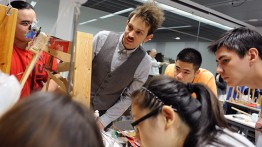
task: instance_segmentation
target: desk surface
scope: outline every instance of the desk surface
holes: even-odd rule
[[[245,108],[259,112],[261,110],[259,108],[251,107],[245,105],[240,103],[234,102],[232,102],[228,100],[227,99],[226,103],[237,105]]]
[[[252,122],[250,117],[246,115],[242,114],[235,114],[231,115],[224,115],[227,120],[230,120],[234,122],[239,123],[246,126],[253,128],[255,128],[255,122]],[[237,118],[232,116],[235,116],[243,118],[244,119]]]

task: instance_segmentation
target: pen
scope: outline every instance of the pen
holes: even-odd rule
[[[232,117],[235,118],[244,120],[243,119],[245,118],[242,117],[233,115]]]

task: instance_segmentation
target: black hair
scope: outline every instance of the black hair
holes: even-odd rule
[[[217,53],[216,52],[221,46],[225,47],[229,50],[235,51],[238,55],[242,59],[250,48],[255,48],[258,50],[260,59],[262,59],[262,35],[259,33],[255,31],[248,28],[242,27],[241,28],[237,28],[229,31],[223,34],[221,38],[215,41],[210,45],[208,47],[209,51],[213,53]]]
[[[217,126],[220,128],[228,128],[227,124],[224,117],[223,111],[220,106],[218,100],[212,92],[204,86],[199,84],[185,84],[174,79],[166,76],[156,76],[158,77],[153,77],[148,86],[148,90],[144,90],[144,87],[132,93],[132,103],[138,104],[142,108],[148,108],[149,110],[153,110],[160,106],[162,102],[165,105],[172,106],[172,108],[175,108],[182,121],[186,123],[190,127],[190,131],[184,143],[184,147],[195,147],[204,146],[210,144],[223,144],[218,141],[216,137],[217,133],[220,132],[216,127]],[[154,94],[159,100],[153,98],[151,93],[155,93]],[[192,98],[192,93],[196,93],[196,98]]]
[[[0,146],[25,147],[44,147],[48,146],[79,147],[99,147],[104,146],[99,128],[96,124],[93,113],[89,112],[87,107],[73,100],[72,100],[71,96],[54,93],[39,93],[41,92],[30,95],[32,96],[20,101],[15,105],[0,118]]]
[[[10,5],[14,8],[19,9],[17,10],[26,9],[30,9],[34,10],[34,7],[29,3],[25,1],[14,1],[10,2]]]
[[[176,61],[178,60],[183,62],[192,63],[195,71],[197,71],[200,67],[202,63],[202,58],[201,53],[197,50],[193,48],[186,48],[182,50],[178,53],[176,60]]]

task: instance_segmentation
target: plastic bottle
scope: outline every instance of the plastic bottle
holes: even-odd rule
[[[97,110],[95,110],[94,114],[96,120],[99,116],[99,111]]]

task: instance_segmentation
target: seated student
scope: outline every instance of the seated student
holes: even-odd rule
[[[234,87],[229,87],[228,92],[226,98],[226,100],[238,100],[242,97],[245,86],[235,86],[237,87],[232,88]],[[224,103],[223,105],[224,111],[225,109],[225,114],[235,114],[238,112],[230,107],[233,105],[228,105],[228,103]],[[233,92],[231,91],[234,90]]]
[[[232,94],[233,87],[232,89],[232,87],[229,88],[227,95],[226,100],[230,100],[230,98],[233,98],[235,100],[238,98],[239,99],[243,93],[245,86],[236,86],[238,87],[234,87],[234,90]]]
[[[251,100],[251,99],[253,95],[253,91],[251,88],[249,92],[249,89],[247,86],[236,86],[235,85],[234,90],[232,93],[233,88],[231,86],[229,89],[227,95],[226,100],[236,100],[247,101]],[[229,107],[227,103],[224,103],[224,109],[226,114],[234,114],[238,112],[234,110],[233,110],[229,104]],[[257,88],[254,93],[254,101],[256,102],[258,98],[259,94],[259,90]],[[248,92],[249,93],[249,97],[246,96],[248,96]]]
[[[257,101],[260,94],[260,90],[258,89],[250,89],[250,92],[249,89],[246,85],[244,88],[243,94],[246,95],[248,95],[248,93],[250,98],[254,97],[254,101],[256,102]],[[254,96],[253,94],[254,91]]]
[[[226,83],[222,78],[220,74],[216,73],[215,80],[216,80],[217,90],[218,97],[221,96],[226,95],[227,88],[227,84]]]
[[[88,111],[85,106],[72,100],[70,96],[48,93],[35,93],[26,99],[22,100],[15,105],[0,118],[0,146],[3,147],[89,147],[99,147],[103,146],[103,143],[100,132],[96,123],[94,119],[94,115]]]
[[[181,82],[186,83],[200,83],[205,85],[210,88],[215,95],[217,96],[217,91],[215,79],[214,75],[209,71],[200,67],[202,62],[202,57],[200,53],[200,52],[195,49],[191,48],[186,48],[184,49],[178,53],[175,64],[170,64],[166,67],[165,74],[166,75],[172,77]]]
[[[194,147],[217,146],[223,146],[227,147],[231,146],[244,147],[252,147],[254,146],[248,139],[241,135],[230,131],[223,115],[223,112],[219,105],[218,99],[206,88],[200,84],[190,84],[192,83],[184,84],[172,78],[164,76],[153,77],[147,88],[142,88],[133,92],[132,95],[132,106],[131,108],[134,122],[132,124],[136,131],[136,138],[141,144],[141,146],[147,147],[157,147],[161,146],[165,147],[169,146],[176,147]],[[196,93],[196,98],[192,98],[192,93]]]

